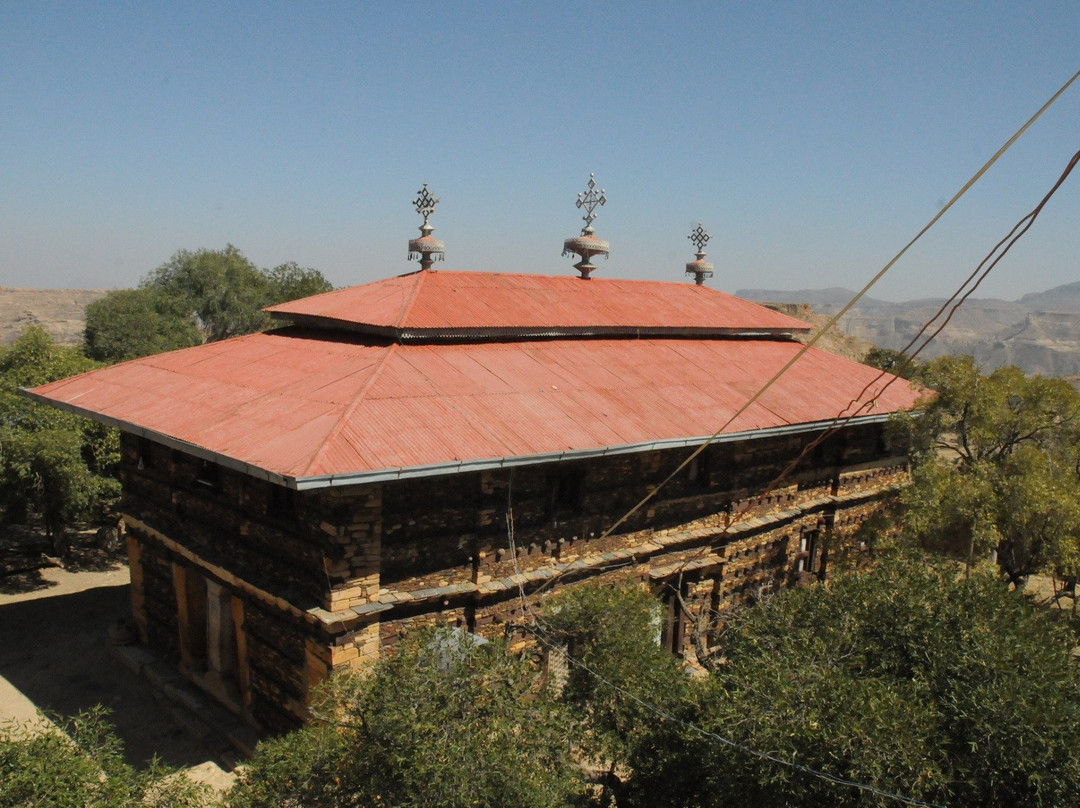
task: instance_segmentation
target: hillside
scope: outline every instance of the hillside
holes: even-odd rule
[[[948,353],[970,353],[988,370],[1013,363],[1030,373],[1051,376],[1080,377],[1080,281],[1024,296],[1015,301],[970,298],[922,355],[929,358]],[[902,349],[924,323],[936,314],[944,301],[938,298],[895,302],[865,297],[838,324],[839,333],[828,335],[818,346],[858,360],[873,345],[894,349]],[[77,344],[82,338],[84,306],[105,294],[104,290],[64,289],[55,290],[0,287],[0,344],[10,344],[30,325],[40,325],[62,344]],[[855,294],[841,287],[821,289],[782,290],[744,289],[735,293],[741,298],[765,304],[820,327]]]
[[[1072,283],[1038,293],[1027,294],[1015,301],[986,298],[972,298],[965,302],[941,333],[921,355],[926,358],[959,353],[973,354],[986,371],[1008,364],[1016,364],[1028,373],[1049,376],[1080,376],[1080,283]],[[865,297],[837,325],[846,334],[895,351],[901,349],[915,336],[922,324],[934,316],[944,303],[944,299],[923,299],[898,303]],[[856,293],[840,288],[795,291],[748,289],[738,291],[736,296],[760,302],[789,303],[810,303],[819,314],[833,315]]]
[[[65,289],[35,289],[0,287],[0,344],[9,344],[19,337],[28,326],[39,325],[60,343],[72,345],[81,343],[84,325],[84,309],[86,305],[104,295],[105,290]]]
[[[859,362],[873,346],[873,343],[858,337],[849,335],[838,329],[833,329],[816,343],[816,347]],[[801,320],[815,328],[809,335],[796,337],[803,343],[814,337],[829,321],[830,316],[816,313],[810,305],[803,303],[765,303],[767,307]]]

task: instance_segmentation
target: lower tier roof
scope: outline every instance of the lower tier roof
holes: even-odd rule
[[[305,488],[666,445],[699,442],[720,428],[803,346],[794,341],[759,339],[593,339],[461,344],[401,344],[288,328],[138,359],[34,388],[27,395],[291,486]],[[827,422],[854,409],[852,400],[879,397],[870,411],[875,418],[913,406],[920,390],[907,382],[827,352],[811,349],[751,407],[726,427],[726,433],[751,433]]]

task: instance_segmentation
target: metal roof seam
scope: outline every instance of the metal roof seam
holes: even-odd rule
[[[374,384],[399,346],[395,343],[391,343],[379,361],[378,365],[342,413],[334,427],[330,431],[313,456],[308,465],[309,470],[314,468],[330,449],[332,443],[348,426],[352,413],[359,407],[367,393]]]
[[[403,326],[406,322],[409,314],[419,297],[421,289],[428,274],[428,270],[422,270],[416,274],[417,278],[412,288],[412,291],[408,299],[404,301],[398,318],[395,325],[399,328]]]
[[[447,394],[442,397],[447,405],[453,409],[468,424],[479,433],[488,435],[488,437],[506,448],[505,444],[490,427],[479,419],[472,416],[455,403],[456,396]],[[402,360],[422,376],[431,385],[433,390],[437,390],[438,386],[430,376],[407,357],[403,355]]]

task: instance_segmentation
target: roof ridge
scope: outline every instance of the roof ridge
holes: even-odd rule
[[[398,343],[391,342],[374,370],[358,391],[349,404],[342,412],[334,426],[329,431],[318,449],[312,457],[306,468],[305,476],[311,475],[328,450],[330,443],[341,434],[350,420],[353,413],[362,402],[369,390],[380,375],[394,351],[400,347]]]
[[[419,296],[420,289],[424,282],[428,270],[421,270],[415,274],[419,276],[417,282],[414,284],[411,295],[403,304],[402,308],[394,327],[400,329],[404,328],[409,314]]]

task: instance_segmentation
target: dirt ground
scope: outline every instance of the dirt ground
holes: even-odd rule
[[[167,764],[188,769],[192,777],[225,789],[234,777],[216,762],[210,749],[201,747],[180,725],[166,706],[155,698],[151,685],[127,669],[109,652],[109,627],[130,614],[128,568],[116,555],[85,548],[68,569],[51,566],[0,576],[0,721],[31,723],[41,720],[37,712],[67,716],[100,704],[108,708],[130,764],[141,766],[154,755]],[[9,562],[16,554],[9,543],[4,549]]]

